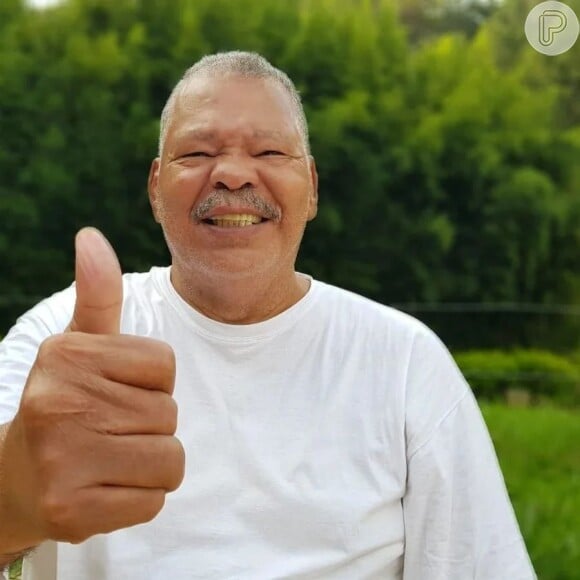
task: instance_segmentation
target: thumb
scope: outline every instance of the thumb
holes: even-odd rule
[[[72,320],[67,330],[96,334],[118,334],[120,330],[120,324],[123,296],[122,275],[119,261],[112,247],[103,235],[96,228],[83,228],[77,234],[75,240],[76,258],[75,262],[76,302]]]

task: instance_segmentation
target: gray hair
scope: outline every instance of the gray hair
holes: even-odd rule
[[[292,81],[287,74],[275,67],[263,57],[257,53],[240,51],[229,51],[205,56],[187,70],[172,91],[161,113],[158,153],[161,157],[165,140],[178,97],[186,91],[188,82],[197,76],[237,75],[245,78],[266,79],[271,79],[279,83],[287,92],[291,99],[297,117],[298,129],[304,144],[307,154],[310,154],[310,148],[308,126],[300,95]]]

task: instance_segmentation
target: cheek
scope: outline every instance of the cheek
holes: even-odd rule
[[[178,208],[181,207],[190,207],[194,204],[208,177],[209,171],[198,168],[181,167],[168,171],[159,182],[159,187],[161,195],[165,205]]]
[[[296,221],[307,218],[313,193],[313,187],[309,177],[308,171],[303,168],[288,168],[283,172],[270,167],[271,171],[263,171],[261,177],[263,183],[272,194],[282,210],[284,217],[289,220]]]

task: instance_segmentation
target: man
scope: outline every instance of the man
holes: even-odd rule
[[[83,229],[76,238],[76,285],[45,300],[19,319],[0,347],[0,423],[5,423],[0,448],[0,552],[5,563],[39,545],[25,560],[25,578],[38,580],[247,579],[526,579],[535,577],[506,493],[493,448],[473,396],[445,348],[429,330],[408,316],[294,271],[295,260],[306,223],[317,215],[317,176],[300,99],[290,80],[258,55],[235,52],[205,57],[188,71],[170,96],[162,116],[159,157],[152,162],[148,189],[155,219],[162,227],[172,258],[171,267],[122,276],[114,253],[98,231]]]

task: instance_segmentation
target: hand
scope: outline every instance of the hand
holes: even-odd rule
[[[175,374],[175,359],[172,349],[165,343],[147,338],[119,334],[122,302],[122,281],[119,263],[113,249],[98,231],[86,227],[76,237],[76,303],[72,320],[65,333],[50,337],[42,343],[26,384],[18,413],[8,428],[2,452],[2,481],[3,515],[11,518],[11,538],[20,538],[18,550],[49,539],[74,543],[82,542],[94,534],[105,533],[149,521],[163,508],[166,493],[175,490],[183,480],[185,455],[182,445],[174,436],[177,423],[177,408],[172,396]]]

